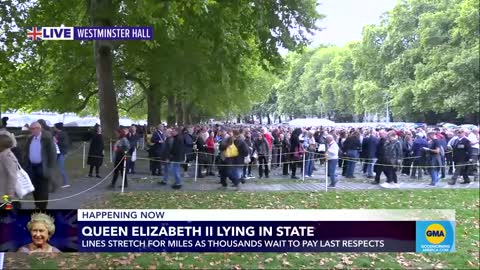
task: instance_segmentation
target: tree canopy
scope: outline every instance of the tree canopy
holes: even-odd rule
[[[95,114],[110,106],[118,106],[120,114],[142,118],[148,114],[149,124],[156,124],[162,119],[181,124],[208,118],[247,113],[257,104],[268,98],[263,89],[250,87],[262,72],[274,72],[283,65],[283,59],[277,50],[280,46],[294,51],[308,45],[307,35],[317,28],[315,24],[323,16],[316,12],[316,0],[243,0],[235,1],[195,0],[164,1],[144,0],[92,0],[86,1],[8,0],[0,2],[0,59],[2,63],[0,70],[0,102],[2,109],[41,110]],[[25,30],[39,22],[46,26],[123,25],[148,25],[154,28],[154,41],[119,41],[96,44],[112,50],[111,70],[116,100],[97,102],[106,78],[99,76],[98,57],[100,51],[93,48],[91,41],[38,42],[27,40]]]
[[[286,57],[288,64],[287,73],[278,90],[278,108],[281,113],[292,116],[323,116],[339,121],[361,120],[365,114],[379,113],[383,115],[388,105],[395,120],[426,121],[426,117],[434,113],[446,113],[451,118],[458,117],[478,121],[480,92],[479,77],[479,0],[402,0],[391,10],[385,13],[379,25],[365,25],[361,41],[352,42],[342,47],[324,46],[308,50],[301,54],[291,53]]]

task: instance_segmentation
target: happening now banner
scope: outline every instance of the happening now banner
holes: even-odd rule
[[[75,210],[51,210],[44,213],[38,213],[31,211],[2,211],[0,226],[0,252],[187,252],[451,252],[455,251],[455,212],[448,210],[264,210],[257,209],[245,210],[200,210],[92,209]]]

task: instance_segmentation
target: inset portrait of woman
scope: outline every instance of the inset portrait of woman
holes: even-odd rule
[[[30,222],[28,222],[27,227],[31,235],[32,242],[19,248],[18,252],[25,253],[48,252],[48,253],[55,252],[62,252],[55,247],[50,245],[48,242],[55,232],[54,218],[46,214],[38,213],[32,214]]]

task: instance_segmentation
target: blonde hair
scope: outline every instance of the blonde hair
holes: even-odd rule
[[[31,231],[34,223],[41,222],[43,222],[46,226],[50,237],[51,236],[55,233],[55,231],[54,218],[46,214],[40,213],[36,213],[32,214],[30,222],[28,222],[27,227],[28,230]]]

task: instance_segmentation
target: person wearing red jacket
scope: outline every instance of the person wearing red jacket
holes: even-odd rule
[[[215,158],[214,151],[215,153],[215,147],[214,132],[210,132],[209,135],[209,136],[206,141],[206,150],[208,154],[208,159],[210,164],[211,164],[207,169],[207,174],[211,176],[212,176],[216,175],[213,172],[213,162]]]

